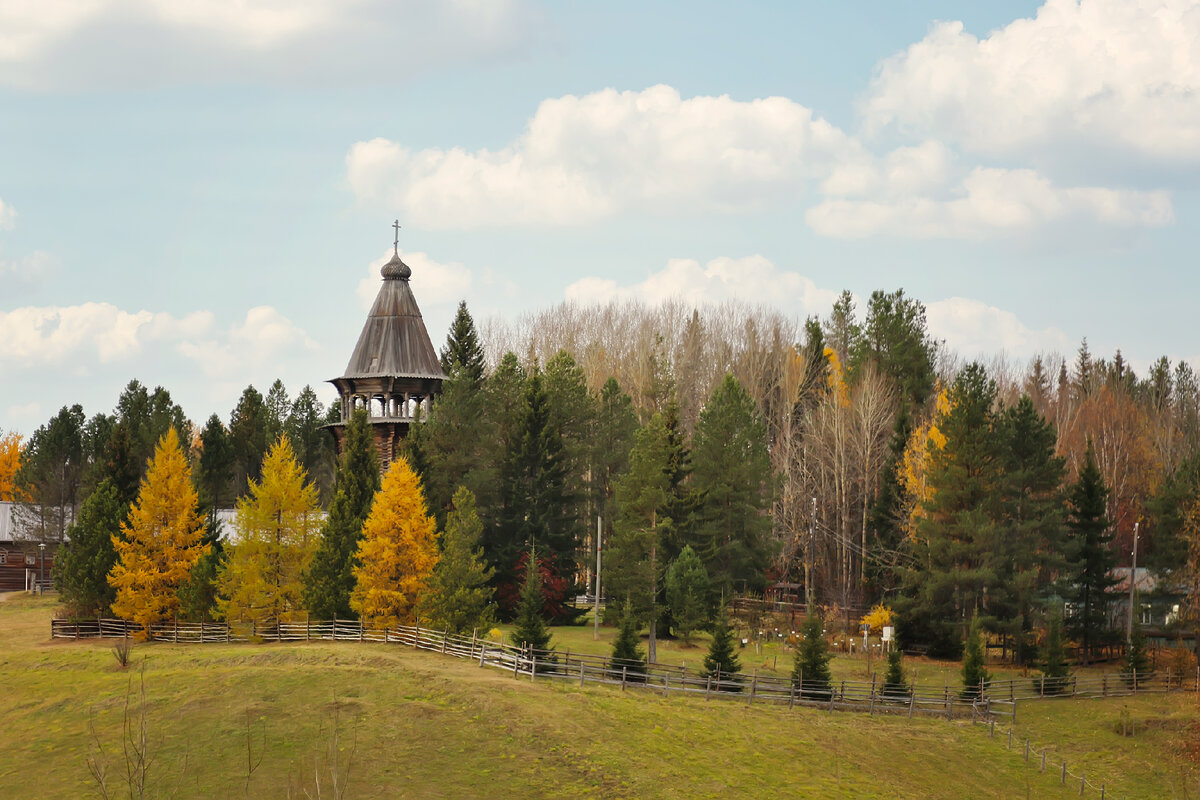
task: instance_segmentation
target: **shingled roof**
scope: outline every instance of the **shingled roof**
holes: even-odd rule
[[[395,254],[381,270],[383,282],[342,378],[355,380],[376,377],[395,377],[441,379],[446,377],[442,369],[409,284],[411,269]]]

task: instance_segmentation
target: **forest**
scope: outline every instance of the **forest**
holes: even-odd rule
[[[193,424],[165,390],[130,382],[109,414],[66,406],[25,440],[13,432],[0,437],[0,500],[15,501],[17,526],[24,540],[63,543],[58,585],[75,614],[117,611],[122,554],[138,534],[153,469],[168,470],[171,430],[181,457],[170,472],[186,476],[197,509],[179,558],[185,567],[157,612],[197,618],[286,618],[296,614],[458,619],[455,625],[517,615],[531,560],[544,590],[543,617],[567,622],[578,614],[568,600],[591,590],[598,524],[604,557],[601,588],[611,610],[662,636],[707,627],[727,601],[782,586],[823,614],[884,604],[894,609],[902,644],[957,658],[974,622],[1019,662],[1027,658],[1051,618],[1062,617],[1071,640],[1086,654],[1125,634],[1110,618],[1116,567],[1129,566],[1136,536],[1139,563],[1178,597],[1177,628],[1200,627],[1200,388],[1191,366],[1162,357],[1138,376],[1118,351],[1108,358],[1091,353],[1085,339],[1074,355],[1044,354],[1023,365],[1002,357],[966,363],[928,333],[923,304],[899,290],[874,292],[861,310],[845,291],[825,319],[794,320],[777,311],[738,305],[559,305],[510,323],[494,319],[479,327],[462,303],[440,353],[447,379],[427,418],[412,427],[403,458],[381,480],[366,418],[348,421],[352,435],[340,461],[325,426],[340,419],[307,385],[293,397],[278,379],[264,393],[248,386],[229,415]],[[216,512],[237,507],[236,531]],[[441,601],[470,589],[466,606]]]

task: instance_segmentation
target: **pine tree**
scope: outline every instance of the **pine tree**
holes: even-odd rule
[[[814,615],[806,618],[801,630],[802,637],[796,652],[792,677],[793,684],[802,691],[804,697],[814,699],[829,699],[831,693],[832,677],[829,667],[831,656],[824,634],[824,624],[820,617]]]
[[[81,506],[79,517],[70,527],[68,540],[58,552],[55,564],[54,577],[63,603],[72,615],[92,617],[107,615],[116,594],[108,581],[108,575],[118,558],[112,540],[119,535],[122,520],[129,507],[120,503],[112,480],[104,479]]]
[[[666,577],[666,594],[675,630],[688,643],[693,631],[705,625],[709,618],[708,609],[709,579],[703,564],[690,546],[685,546],[669,567]]]
[[[962,697],[969,699],[979,698],[981,688],[990,678],[985,666],[986,661],[982,628],[979,619],[975,617],[972,621],[965,649],[961,672],[963,682]]]
[[[624,674],[626,681],[644,681],[646,669],[646,654],[641,650],[636,617],[630,604],[626,603],[622,609],[618,634],[613,644],[609,667],[614,672]]]
[[[1042,649],[1042,669],[1044,681],[1039,684],[1044,685],[1046,694],[1059,694],[1065,690],[1070,673],[1066,660],[1066,654],[1062,634],[1062,625],[1060,617],[1055,613],[1047,618],[1045,637]]]
[[[410,437],[417,445],[425,462],[423,480],[431,510],[444,525],[447,513],[453,505],[453,497],[459,487],[466,487],[475,495],[482,513],[496,506],[496,441],[495,427],[488,413],[487,395],[460,365],[452,365],[439,395],[435,398],[427,421],[410,432]]]
[[[318,541],[318,512],[316,490],[307,480],[286,435],[281,435],[264,458],[261,481],[250,481],[248,493],[237,502],[238,541],[231,547],[228,563],[219,580],[219,613],[224,619],[232,621],[277,622],[293,621],[303,615],[303,577],[310,566]]]
[[[358,543],[353,570],[355,585],[350,597],[350,606],[365,622],[381,627],[415,624],[417,604],[428,589],[438,557],[436,521],[429,514],[419,479],[405,458],[392,461],[363,526],[362,537]]]
[[[773,480],[766,439],[766,427],[754,402],[735,378],[728,373],[701,413],[694,436],[693,459],[693,483],[700,500],[698,519],[690,534],[697,553],[704,562],[714,590],[730,596],[744,585],[751,590],[765,589],[765,574],[773,552],[768,537],[773,523],[767,513],[773,498]]]
[[[223,424],[217,415],[213,413],[206,423],[200,434],[200,455],[196,473],[196,481],[202,506],[209,509],[210,517],[219,509],[228,507],[229,499],[231,495],[234,466],[234,446]]]
[[[740,663],[736,655],[734,637],[725,613],[721,611],[714,624],[709,650],[704,660],[704,666],[700,677],[712,677],[717,684],[719,690],[737,692],[741,691]]]
[[[200,557],[204,522],[198,511],[198,497],[191,481],[190,469],[174,428],[170,428],[160,441],[140,489],[138,498],[121,527],[121,535],[111,537],[119,559],[109,573],[109,582],[117,592],[112,607],[115,614],[147,627],[176,613],[179,607],[177,592]]]
[[[1078,480],[1068,493],[1067,543],[1066,550],[1068,566],[1064,579],[1063,594],[1077,609],[1071,619],[1071,631],[1081,645],[1081,651],[1086,663],[1100,642],[1107,627],[1108,590],[1118,582],[1111,574],[1116,560],[1110,546],[1112,535],[1106,513],[1108,492],[1096,462],[1093,448],[1089,439],[1083,465],[1079,471]]]
[[[441,538],[443,549],[430,581],[429,587],[420,604],[420,616],[424,623],[436,629],[465,634],[477,629],[486,630],[493,625],[495,618],[494,590],[489,584],[493,572],[485,563],[479,544],[483,528],[477,512],[475,496],[466,487],[459,487],[454,496],[453,507],[448,514],[444,533]]]
[[[298,461],[304,469],[313,485],[317,488],[319,497],[326,498],[331,494],[336,466],[331,438],[324,428],[327,412],[310,385],[304,385],[292,404],[285,427]],[[331,409],[337,414],[336,406]]]
[[[453,374],[455,367],[461,369],[476,389],[482,385],[485,368],[485,356],[474,321],[468,310],[465,300],[460,302],[445,343],[440,353],[440,360],[443,371],[448,375]]]
[[[543,615],[544,598],[541,575],[535,551],[531,550],[526,563],[525,573],[512,636],[513,642],[519,647],[539,652],[539,660],[541,652],[551,650],[551,635],[546,625]]]
[[[903,668],[901,651],[897,646],[888,651],[887,668],[885,675],[883,692],[886,697],[895,698],[907,698],[910,691]]]
[[[1146,636],[1139,620],[1135,617],[1127,648],[1126,657],[1122,665],[1121,676],[1126,685],[1132,688],[1142,688],[1149,683],[1153,676],[1151,659],[1147,647]]]
[[[358,409],[347,425],[335,492],[312,565],[305,579],[304,599],[311,618],[323,620],[354,617],[348,600],[355,581],[352,571],[355,554],[365,520],[380,484],[378,461],[371,428],[366,412]]]
[[[268,438],[269,416],[264,397],[252,386],[248,386],[243,392],[231,415],[229,430],[234,453],[233,491],[238,497],[247,490],[248,480],[258,480],[261,476],[261,462],[272,440]]]
[[[292,404],[287,391],[281,380],[277,378],[272,384],[265,398],[267,443],[273,443],[286,432],[287,421],[291,414]]]

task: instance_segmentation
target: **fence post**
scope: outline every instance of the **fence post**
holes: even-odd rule
[[[1061,767],[1061,771],[1060,784],[1065,786],[1066,772],[1067,772],[1066,767],[1066,763],[1067,762],[1063,761]]]
[[[1086,785],[1086,779],[1085,777],[1086,773],[1081,773],[1080,780],[1080,790],[1079,792],[1080,796],[1084,796]]]
[[[481,645],[479,656],[479,666],[481,669],[484,665],[485,653],[486,653],[485,648]]]
[[[580,664],[580,685],[581,689],[584,685],[585,679],[585,672],[584,674],[585,667],[585,663],[583,659],[581,659]]]
[[[1007,738],[1007,749],[1012,750],[1012,731],[1011,726],[1008,731]]]
[[[793,709],[796,697],[796,688],[794,683],[791,683],[790,690],[789,709]]]
[[[1045,697],[1045,675],[1043,674],[1040,680],[1040,697]]]
[[[749,696],[748,704],[752,704],[754,700],[756,694],[757,682],[757,669],[755,669],[752,682],[752,687],[751,692]]]
[[[1108,692],[1108,685],[1107,674],[1104,674],[1102,680],[1102,696],[1107,698]]]
[[[1029,740],[1027,737],[1025,740],[1025,748],[1024,759],[1027,764],[1029,760],[1030,748]]]
[[[1132,688],[1134,693],[1136,693],[1138,688],[1137,672],[1136,668],[1133,668],[1132,671],[1133,684]]]
[[[358,639],[360,642],[363,641],[364,628],[364,620],[360,618],[358,621],[359,623],[359,637]]]
[[[447,648],[447,644],[448,630],[442,632],[442,644],[441,653],[445,655]]]
[[[531,666],[531,682],[533,682],[535,678],[537,665],[536,652],[531,650],[532,655]]]
[[[706,684],[705,697],[706,701],[709,700],[711,689],[712,682],[712,678],[711,674],[706,677]]]
[[[621,684],[623,692],[626,688],[627,674],[627,665],[622,665],[622,680]]]
[[[990,718],[988,723],[989,727],[989,737],[994,739],[994,734],[995,720],[994,718]]]
[[[876,688],[876,673],[872,672],[872,683],[870,693],[869,713],[873,716],[874,711]]]
[[[1105,800],[1106,790],[1106,786],[1103,782],[1101,785],[1101,800]]]
[[[173,639],[173,643],[178,643],[178,619],[177,615],[174,619]],[[1135,692],[1136,690],[1136,670],[1135,672]]]
[[[669,670],[664,673],[664,697],[669,697]]]
[[[1040,772],[1043,773],[1045,772],[1046,758],[1046,752],[1044,748],[1041,754],[1041,761]]]
[[[915,686],[910,692],[910,701],[909,705],[908,718],[911,719],[915,708]]]

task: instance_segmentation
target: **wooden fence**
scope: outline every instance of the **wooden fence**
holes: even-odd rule
[[[742,702],[864,712],[983,720],[1001,717],[1015,722],[1018,702],[1035,698],[1116,696],[1148,691],[1200,690],[1200,670],[1193,676],[1149,673],[1126,677],[1111,675],[1080,679],[1072,677],[1059,681],[1035,679],[991,681],[965,696],[958,687],[919,685],[898,689],[875,681],[835,681],[828,685],[806,680],[795,683],[788,677],[742,673],[706,676],[683,667],[660,664],[616,663],[603,656],[566,652],[528,650],[476,636],[469,637],[412,626],[376,629],[356,620],[260,624],[250,623],[192,623],[175,621],[155,624],[147,631],[135,623],[117,619],[57,620],[51,622],[51,636],[56,639],[126,638],[140,635],[154,641],[178,643],[353,641],[393,644],[453,656],[534,680],[541,678],[615,686],[670,695],[683,695]]]

